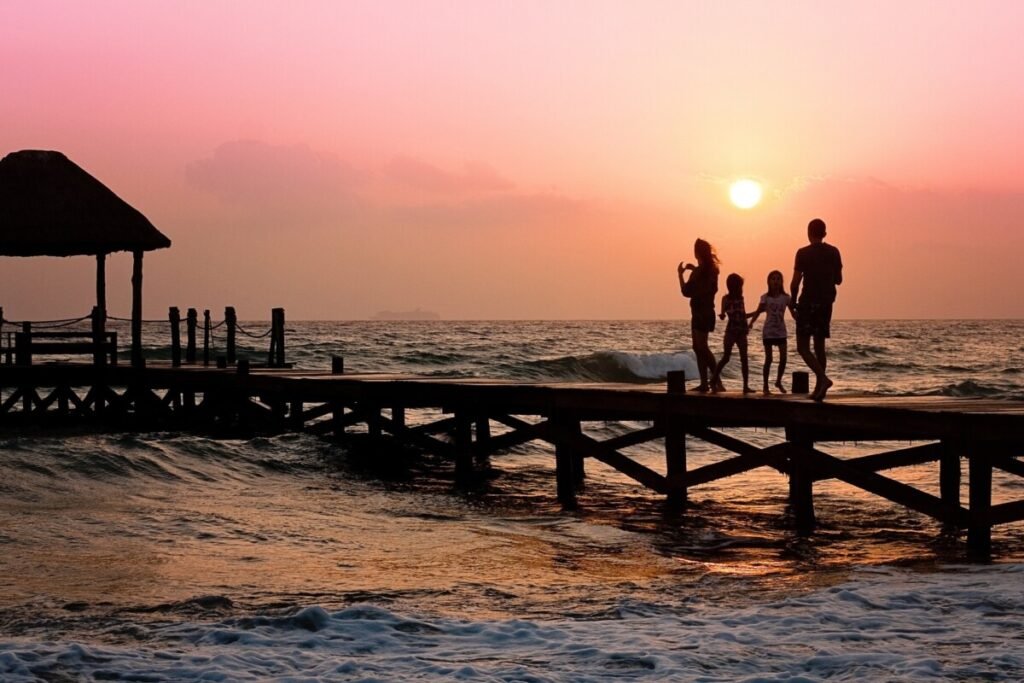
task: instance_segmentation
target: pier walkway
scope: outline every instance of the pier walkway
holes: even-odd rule
[[[589,461],[610,467],[666,498],[669,505],[685,507],[689,489],[760,467],[771,467],[788,476],[790,509],[798,532],[811,533],[815,527],[814,482],[833,478],[936,519],[948,528],[966,529],[969,553],[984,558],[991,554],[991,526],[1024,520],[1024,500],[992,504],[993,469],[1024,478],[1024,403],[952,397],[831,396],[825,403],[814,403],[804,395],[687,394],[681,374],[671,373],[666,384],[522,383],[377,374],[343,374],[340,362],[331,373],[253,368],[244,363],[228,368],[151,364],[144,368],[64,363],[25,366],[0,365],[0,428],[50,420],[81,421],[136,428],[221,428],[308,432],[341,440],[357,432],[365,439],[393,439],[453,460],[457,480],[466,481],[492,455],[534,439],[553,444],[556,474],[554,492],[565,507],[575,507]],[[940,490],[937,496],[881,474],[890,469],[933,462],[939,469]],[[840,441],[893,442],[894,449],[866,456],[841,458],[828,453],[821,444]],[[724,459],[692,470],[687,467],[687,439],[701,439],[726,451]],[[663,441],[664,467],[653,470],[622,451],[628,447],[655,440]],[[776,428],[785,440],[766,448],[745,442],[727,431],[736,427]],[[585,433],[585,423],[599,421],[637,422],[647,426],[601,441]],[[416,425],[406,421],[407,410],[418,410]],[[969,476],[962,482],[964,460]]]

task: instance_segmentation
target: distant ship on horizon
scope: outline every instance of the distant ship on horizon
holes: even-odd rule
[[[371,320],[440,320],[440,315],[436,312],[416,308],[415,310],[409,311],[393,311],[387,310],[378,312],[372,316]]]

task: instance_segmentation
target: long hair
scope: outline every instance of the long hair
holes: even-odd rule
[[[719,269],[720,262],[714,249],[710,243],[703,239],[699,238],[695,241],[694,250],[699,266],[710,267],[717,272]]]
[[[773,277],[777,276],[780,283],[780,287],[779,294],[786,294],[783,274],[779,270],[774,270],[769,273],[767,277],[768,287],[768,293],[771,294],[771,281]]]

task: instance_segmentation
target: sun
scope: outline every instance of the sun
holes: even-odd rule
[[[729,193],[730,199],[735,206],[741,209],[750,209],[757,205],[762,198],[763,193],[761,185],[756,181],[748,179],[741,179],[736,181],[730,186]]]

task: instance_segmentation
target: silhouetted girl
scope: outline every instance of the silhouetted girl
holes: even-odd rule
[[[722,297],[720,319],[729,318],[724,336],[724,353],[715,371],[713,382],[716,391],[722,390],[720,379],[721,372],[730,359],[733,346],[737,346],[739,350],[743,383],[743,392],[748,394],[752,391],[749,386],[747,349],[748,315],[745,311],[745,306],[743,296],[743,278],[734,272],[727,277],[727,287],[728,293]]]
[[[700,378],[699,392],[707,392],[709,388],[708,377],[715,372],[715,358],[708,345],[708,335],[715,327],[714,299],[718,289],[719,261],[712,246],[704,239],[697,239],[694,245],[694,255],[698,265],[680,262],[677,270],[682,295],[690,299],[692,343],[696,357]],[[686,271],[692,271],[688,279],[683,278]]]
[[[763,370],[763,394],[770,394],[769,385],[770,372],[773,361],[773,347],[779,347],[779,365],[775,385],[781,393],[787,393],[782,382],[787,362],[787,346],[788,332],[784,318],[786,310],[792,308],[791,297],[783,290],[783,276],[780,271],[772,270],[767,277],[768,292],[760,297],[759,307],[754,313],[750,322],[751,329],[761,312],[767,314],[762,329],[765,358]]]

